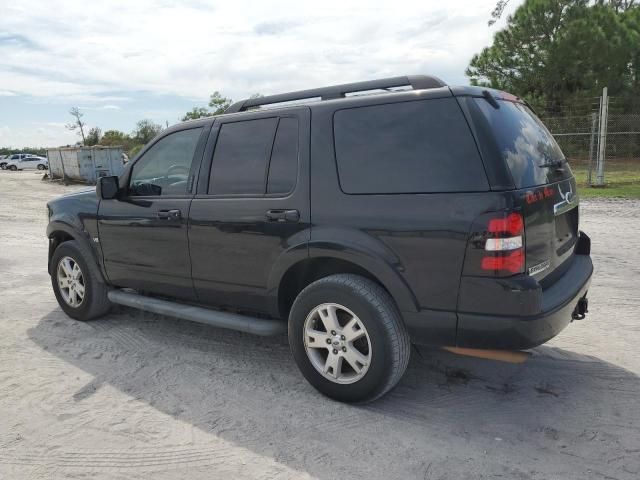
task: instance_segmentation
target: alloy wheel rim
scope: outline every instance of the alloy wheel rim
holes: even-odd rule
[[[372,349],[370,338],[362,321],[349,309],[336,303],[326,303],[317,306],[310,312],[305,321],[303,330],[305,351],[312,365],[323,377],[335,383],[342,384],[355,383],[364,377],[371,363]]]
[[[57,280],[60,292],[63,299],[68,305],[74,308],[78,308],[83,303],[85,294],[85,284],[83,274],[78,263],[72,257],[65,256],[58,262],[57,271]]]

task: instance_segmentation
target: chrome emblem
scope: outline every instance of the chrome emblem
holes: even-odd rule
[[[546,260],[546,261],[540,263],[534,266],[529,268],[528,271],[529,275],[534,275],[539,273],[545,270],[550,267],[550,260]]]
[[[560,209],[564,206],[569,206],[575,199],[574,193],[571,186],[573,185],[569,184],[569,191],[563,192],[561,187],[562,186],[558,185],[558,190],[559,194],[563,201],[554,204],[554,214],[557,214]]]

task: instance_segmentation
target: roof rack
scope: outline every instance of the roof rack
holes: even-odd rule
[[[387,89],[405,86],[411,86],[413,90],[437,88],[447,86],[444,82],[435,76],[419,75],[409,75],[382,79],[358,82],[311,89],[292,92],[242,100],[235,103],[226,109],[225,113],[233,113],[245,111],[250,108],[265,105],[306,99],[319,98],[325,100],[344,98],[347,93],[363,92],[373,90]]]

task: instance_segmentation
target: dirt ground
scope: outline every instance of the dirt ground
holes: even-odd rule
[[[582,228],[592,236],[596,270],[590,293],[590,316],[573,324],[547,345],[534,349],[529,362],[515,365],[465,358],[426,348],[414,349],[408,371],[396,390],[376,403],[362,407],[343,405],[320,396],[300,375],[289,353],[286,338],[266,339],[120,308],[104,318],[86,324],[69,319],[58,308],[46,273],[45,201],[75,188],[42,182],[38,173],[0,171],[0,464],[0,479],[98,478],[211,479],[396,479],[640,479],[640,201],[584,201],[581,212]]]

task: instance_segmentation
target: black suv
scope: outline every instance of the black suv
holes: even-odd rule
[[[524,101],[508,93],[475,87],[449,87],[433,76],[408,76],[343,85],[246,100],[232,105],[223,115],[182,123],[163,131],[130,163],[120,177],[101,177],[96,190],[72,194],[48,202],[49,269],[55,294],[62,309],[74,319],[87,320],[105,314],[113,303],[266,336],[287,331],[293,356],[306,379],[321,392],[340,401],[364,402],[380,397],[399,381],[408,363],[411,343],[479,349],[523,350],[546,342],[587,311],[586,295],[592,273],[589,238],[578,229],[578,201],[575,179],[557,143]]]

